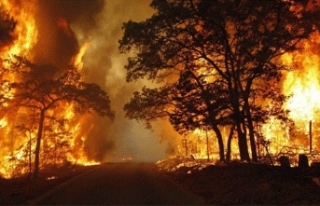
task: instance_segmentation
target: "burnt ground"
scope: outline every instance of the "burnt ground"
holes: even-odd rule
[[[81,166],[71,165],[69,166],[65,166],[58,168],[51,168],[46,170],[42,170],[37,179],[27,177],[23,177],[11,179],[6,179],[0,178],[0,205],[16,205],[27,204],[31,200],[40,196],[69,180],[90,170],[96,166]]]
[[[250,204],[277,205],[319,205],[320,201],[320,182],[316,183],[320,178],[320,168],[284,168],[277,166],[242,164],[234,164],[226,166],[220,166],[210,165],[205,167],[200,164],[189,167],[182,166],[173,171],[162,170],[169,178],[179,185],[204,199],[207,204],[237,204],[246,205]],[[80,166],[70,166],[52,170],[43,171],[38,179],[22,178],[8,180],[0,178],[0,205],[8,205],[27,204],[31,200],[42,195],[69,180],[93,169],[95,166],[88,167]],[[54,179],[48,180],[48,177],[58,177]]]
[[[250,204],[269,205],[320,205],[320,183],[318,178],[320,178],[320,168],[285,168],[278,166],[257,165],[245,164],[236,164],[225,166],[216,166],[212,165],[204,168],[199,166],[187,167],[181,167],[175,171],[167,172],[167,175],[180,185],[196,194],[204,199],[207,204],[227,204],[246,205]]]

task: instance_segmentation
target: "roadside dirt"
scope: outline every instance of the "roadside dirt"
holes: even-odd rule
[[[180,185],[204,199],[209,204],[219,205],[224,204],[248,205],[248,204],[271,205],[318,205],[320,202],[320,168],[285,168],[273,166],[261,165],[239,164],[224,166],[216,166],[212,165],[204,168],[200,166],[186,167],[181,167],[175,171],[167,172],[168,176]]]
[[[27,204],[28,201],[34,198],[38,197],[42,195],[65,182],[79,175],[92,169],[95,166],[87,166],[89,167],[81,166],[74,166],[66,166],[58,168],[53,168],[42,171],[37,179],[30,178],[26,177],[17,178],[13,179],[6,179],[0,178],[0,205],[10,205]]]

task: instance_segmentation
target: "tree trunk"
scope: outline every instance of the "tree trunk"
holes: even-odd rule
[[[35,155],[34,173],[33,174],[34,178],[37,178],[39,173],[39,169],[40,155],[40,150],[42,135],[43,128],[44,124],[45,114],[45,110],[41,110],[40,115],[40,117],[38,129],[36,142]]]
[[[246,128],[245,123],[244,116],[240,111],[238,102],[235,101],[234,112],[234,119],[237,130],[238,138],[238,144],[240,156],[240,158],[242,161],[246,161],[250,162],[250,157],[249,155],[247,142],[246,135]]]
[[[235,84],[235,88],[233,88],[231,83],[230,82],[229,88],[231,92],[230,93],[230,98],[234,113],[233,119],[237,128],[238,138],[238,142],[240,157],[241,160],[250,162],[250,159],[246,137],[246,129],[244,115],[241,111],[240,109],[241,107],[239,101],[240,103],[240,96],[237,87],[237,83],[235,80],[234,86]]]
[[[233,124],[232,127],[231,126],[230,131],[227,142],[227,146],[226,161],[229,162],[230,162],[231,158],[231,141],[232,139],[235,126]]]
[[[222,136],[220,131],[216,124],[212,124],[213,130],[215,131],[218,141],[219,149],[219,153],[220,161],[224,161],[225,160],[224,153],[224,145]]]
[[[240,159],[243,161],[246,161],[251,162],[248,150],[247,140],[246,137],[245,126],[243,126],[243,129],[241,128],[243,123],[238,122],[237,125],[238,139],[238,143],[240,155]]]
[[[29,136],[30,134],[29,143],[28,147],[29,145],[28,152],[28,157],[29,163],[28,161],[29,169],[29,177],[31,177],[32,173],[32,138],[30,133]]]
[[[249,132],[250,146],[251,146],[252,160],[254,162],[258,162],[257,151],[256,147],[256,143],[255,139],[253,123],[252,119],[249,104],[247,99],[246,101],[245,108],[247,120],[248,128]]]

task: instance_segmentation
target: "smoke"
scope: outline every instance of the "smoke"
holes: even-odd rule
[[[35,16],[37,23],[39,38],[33,52],[36,63],[48,63],[56,66],[60,68],[65,68],[70,62],[71,57],[79,51],[79,43],[76,38],[74,32],[70,27],[70,23],[77,21],[82,22],[82,30],[90,30],[96,26],[94,16],[101,11],[104,5],[104,2],[100,0],[83,1],[65,0],[40,0],[38,4],[37,12]]]
[[[45,64],[51,64],[59,68],[66,69],[72,57],[79,52],[80,47],[85,44],[89,45],[84,55],[83,60],[84,66],[82,70],[84,81],[97,84],[107,91],[110,97],[112,109],[116,111],[116,118],[112,124],[107,118],[102,118],[95,115],[90,117],[86,115],[86,122],[94,127],[84,126],[88,131],[85,141],[85,148],[90,158],[101,161],[116,161],[130,157],[134,160],[139,161],[155,161],[165,157],[166,144],[160,141],[167,138],[172,138],[177,135],[169,124],[164,124],[160,127],[156,126],[153,132],[144,128],[145,127],[133,120],[128,120],[125,116],[123,109],[124,104],[129,101],[134,91],[140,90],[144,82],[140,81],[133,83],[126,83],[126,73],[124,66],[127,61],[125,55],[119,53],[118,46],[118,41],[123,35],[121,28],[124,22],[131,20],[136,21],[142,21],[152,15],[153,11],[149,6],[150,0],[129,1],[127,0],[51,0],[39,0],[36,17],[39,36],[38,41],[34,48],[33,57],[36,63]]]
[[[126,83],[126,72],[123,66],[127,63],[126,56],[119,53],[118,46],[118,41],[123,35],[121,28],[123,23],[129,20],[137,21],[141,21],[152,15],[153,11],[149,6],[150,0],[142,0],[137,3],[136,1],[116,0],[112,1],[106,1],[103,10],[96,17],[97,27],[85,33],[80,32],[82,23],[78,22],[72,26],[83,42],[89,41],[90,46],[87,51],[84,57],[84,72],[86,81],[98,83],[100,85],[104,86],[111,98],[111,106],[116,112],[116,118],[112,125],[98,125],[95,131],[100,131],[104,130],[105,134],[104,136],[115,141],[115,150],[110,153],[104,153],[103,161],[116,161],[129,157],[137,161],[155,161],[164,157],[166,145],[160,144],[160,140],[156,132],[152,132],[146,129],[135,121],[126,119],[123,110],[124,104],[129,101],[133,92],[138,90],[142,87],[142,82],[130,83]],[[92,137],[96,133],[93,130]]]

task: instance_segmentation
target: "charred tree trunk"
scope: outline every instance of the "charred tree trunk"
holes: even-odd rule
[[[220,131],[217,125],[216,124],[212,124],[213,129],[215,132],[218,140],[219,150],[219,155],[220,161],[224,161],[225,160],[224,151],[224,145],[222,136]]]
[[[240,113],[239,106],[240,105],[236,104],[237,107],[233,108],[235,109],[234,115],[234,120],[236,125],[238,137],[238,144],[240,156],[240,158],[242,161],[246,161],[251,162],[248,150],[248,148],[246,134],[246,128],[245,124],[244,115]]]
[[[199,80],[199,78],[195,74],[191,72],[191,73],[193,77],[197,82],[198,87],[201,89],[201,94],[203,98],[207,108],[209,114],[208,118],[213,118],[212,122],[211,120],[211,125],[213,129],[216,134],[218,140],[219,150],[219,155],[220,161],[224,161],[225,160],[224,151],[224,145],[222,136],[220,131],[218,127],[218,124],[214,119],[216,115],[212,112],[212,105],[210,102],[210,94],[204,87]]]
[[[32,174],[32,140],[31,133],[29,139],[28,152],[28,160],[29,174],[28,174],[30,178]]]
[[[242,161],[246,161],[251,162],[248,150],[248,148],[246,136],[246,129],[244,125],[243,124],[245,123],[238,122],[237,124],[238,142],[239,150],[240,154],[240,158]]]
[[[237,80],[236,82],[236,77],[234,77],[234,86],[233,88],[232,83],[229,83],[230,94],[230,98],[234,113],[234,115],[233,119],[237,128],[238,138],[238,142],[240,157],[241,160],[250,162],[250,157],[249,155],[247,142],[246,135],[246,129],[244,115],[242,111],[241,113],[240,107],[241,109],[240,102],[240,95],[238,91]]]
[[[250,145],[251,146],[252,160],[254,162],[258,162],[257,151],[256,147],[256,143],[255,139],[253,123],[252,119],[249,104],[247,99],[246,101],[245,109],[246,113],[247,121],[249,133]]]
[[[33,174],[34,178],[37,178],[39,173],[40,154],[40,150],[42,135],[44,123],[45,115],[45,110],[41,110],[40,115],[39,124],[38,129],[36,142],[35,155],[34,172]]]
[[[232,139],[235,126],[233,125],[230,129],[230,131],[227,142],[227,146],[226,161],[229,162],[230,162],[231,158],[231,141]]]

